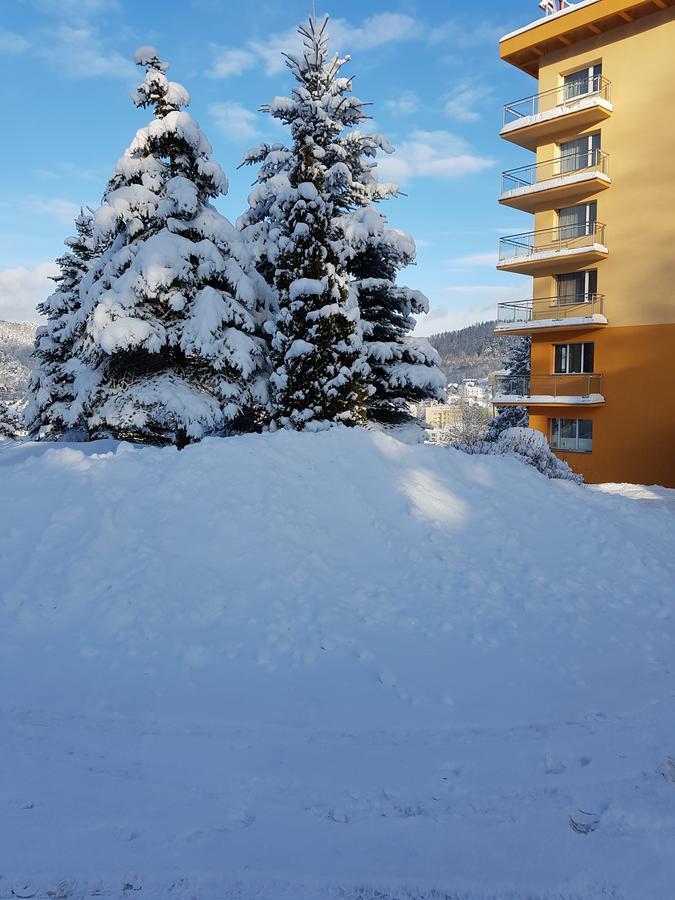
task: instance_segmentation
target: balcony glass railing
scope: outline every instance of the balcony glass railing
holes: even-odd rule
[[[514,262],[541,254],[554,254],[559,252],[577,250],[581,251],[587,248],[605,244],[605,225],[597,222],[567,225],[509,236],[500,239],[499,248],[499,263]]]
[[[502,181],[501,190],[502,194],[515,190],[534,186],[539,183],[571,175],[595,172],[608,176],[609,162],[608,154],[598,149],[593,149],[582,153],[575,152],[564,154],[554,159],[509,170],[502,173]]]
[[[556,399],[561,398],[580,398],[588,400],[593,397],[602,395],[603,378],[602,374],[554,374],[550,375],[515,375],[501,376],[496,379],[494,397],[513,397],[525,400],[543,397]]]
[[[610,102],[611,98],[611,83],[601,75],[596,75],[589,78],[586,90],[580,90],[578,82],[569,83],[553,89],[546,91],[506,104],[503,109],[503,126],[507,126],[519,120],[529,117],[537,116],[553,110],[559,109],[561,114],[588,99],[598,99]]]
[[[584,318],[590,318],[596,315],[603,315],[604,295],[596,293],[583,293],[565,296],[541,298],[510,302],[505,302],[498,304],[497,324],[525,324],[538,321],[559,321],[564,323],[567,319]]]

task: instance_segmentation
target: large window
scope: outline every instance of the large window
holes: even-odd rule
[[[555,449],[576,452],[592,452],[592,420],[580,419],[569,419],[557,418],[551,420],[551,436],[550,441],[551,447]]]
[[[559,237],[566,240],[594,234],[597,217],[597,201],[559,209]]]
[[[577,272],[555,275],[556,281],[558,305],[572,305],[593,301],[593,295],[597,293],[597,269],[590,269]]]
[[[588,374],[593,373],[594,357],[594,344],[590,342],[583,343],[555,344],[554,369],[555,374]]]
[[[565,101],[569,101],[588,94],[599,91],[601,86],[602,66],[600,63],[571,73],[564,76],[563,81],[563,96]]]
[[[589,167],[598,165],[600,160],[600,132],[580,138],[561,143],[559,147],[560,159],[560,170],[561,174],[572,172]]]

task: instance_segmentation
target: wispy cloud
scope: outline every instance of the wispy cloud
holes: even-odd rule
[[[212,60],[212,67],[205,73],[209,78],[222,79],[232,76],[238,76],[254,67],[257,61],[256,55],[249,50],[238,48],[230,48],[212,44],[211,48]]]
[[[409,137],[401,143],[396,153],[378,160],[378,171],[382,178],[403,183],[417,177],[427,177],[448,179],[481,172],[493,166],[493,161],[474,154],[469,144],[461,138],[447,131],[440,130],[434,131],[414,130]]]
[[[249,141],[261,136],[258,127],[258,118],[255,113],[247,109],[238,102],[228,101],[214,103],[209,106],[209,111],[217,127],[224,137],[233,141]]]
[[[23,36],[14,32],[0,30],[0,55],[12,55],[19,54],[26,51],[30,47],[30,42]]]
[[[433,45],[444,44],[449,51],[456,48],[463,49],[488,44],[495,45],[504,32],[504,26],[483,20],[475,22],[472,26],[467,26],[465,21],[460,22],[452,19],[431,27],[428,31],[428,42]]]
[[[239,75],[262,63],[266,75],[276,75],[285,68],[284,53],[296,53],[302,48],[302,40],[295,27],[260,38],[250,40],[241,48],[213,47],[213,63],[206,74],[213,78],[225,78]],[[331,19],[328,28],[331,39],[331,46],[342,53],[371,49],[387,44],[400,42],[422,37],[425,29],[413,18],[405,14],[390,12],[384,12],[367,18],[359,25],[354,25],[342,18]]]
[[[480,120],[486,102],[492,95],[492,89],[485,85],[463,82],[456,86],[445,101],[444,106],[444,113],[455,120],[468,122]]]
[[[383,106],[388,111],[394,115],[398,116],[411,114],[419,110],[421,105],[419,96],[414,91],[405,91],[399,97],[390,99],[384,102]]]
[[[35,195],[31,195],[24,200],[22,205],[26,210],[47,216],[65,224],[72,224],[80,210],[80,206],[68,200],[61,198],[43,198]]]
[[[54,284],[49,277],[58,273],[58,266],[52,262],[43,262],[31,269],[20,267],[4,269],[0,270],[0,319],[11,321],[34,321],[39,318],[36,309],[37,303],[46,298],[54,288]]]
[[[90,25],[73,26],[61,23],[50,36],[49,40],[44,41],[38,52],[39,56],[57,68],[61,74],[73,78],[82,78],[104,76],[129,80],[135,76],[135,66],[117,51],[107,48],[98,30]]]
[[[498,255],[496,251],[487,251],[453,258],[448,262],[453,266],[488,267],[495,267],[498,261]]]

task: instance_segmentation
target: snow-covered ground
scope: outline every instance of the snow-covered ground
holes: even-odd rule
[[[153,900],[322,900],[328,898],[671,900],[675,894],[675,492],[615,486],[597,490],[549,480],[511,459],[466,456],[454,450],[404,443],[384,434],[336,430],[206,440],[181,452],[103,442],[92,445],[0,445],[0,897],[135,897]]]

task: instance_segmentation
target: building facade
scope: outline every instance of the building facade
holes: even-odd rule
[[[505,105],[501,137],[534,154],[528,164],[502,174],[501,204],[534,214],[533,231],[501,239],[498,269],[532,276],[532,293],[521,302],[499,304],[497,332],[531,335],[531,376],[502,376],[496,385],[495,405],[527,405],[531,426],[545,433],[556,452],[589,482],[618,481],[675,486],[675,0],[587,0],[559,11],[501,39],[500,57],[539,80],[536,95]]]

